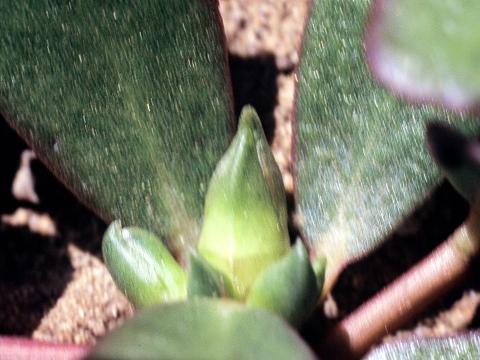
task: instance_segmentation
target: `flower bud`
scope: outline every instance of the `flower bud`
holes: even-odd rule
[[[289,241],[285,193],[280,172],[264,135],[259,118],[252,107],[245,107],[241,114],[237,133],[227,151],[219,163],[211,179],[205,205],[204,221],[197,249],[209,263],[230,277],[237,293],[243,299],[254,280],[264,269],[287,253],[289,248]]]
[[[139,308],[159,303],[184,299],[186,298],[186,275],[184,271],[157,237],[148,231],[138,228],[121,228],[120,221],[115,221],[108,228],[104,236],[102,247],[104,260],[109,271],[117,285],[134,305]]]

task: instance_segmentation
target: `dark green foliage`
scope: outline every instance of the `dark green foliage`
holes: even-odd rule
[[[234,288],[230,280],[227,276],[211,266],[202,256],[196,253],[192,253],[190,257],[187,287],[187,292],[188,298],[203,297],[222,297],[235,298],[238,296],[235,293]]]
[[[277,313],[293,325],[298,326],[311,312],[315,306],[321,291],[317,286],[317,279],[310,263],[309,256],[301,240],[297,240],[297,242],[288,255],[274,263],[263,272],[254,282],[247,298],[247,304],[258,307],[268,309]]]
[[[26,1],[4,1],[0,3],[0,104],[2,113],[35,150],[38,155],[59,178],[83,201],[109,222],[119,218],[125,226],[139,226],[156,232],[176,254],[196,241],[206,188],[213,169],[229,142],[232,123],[228,84],[225,78],[223,35],[218,23],[215,0],[105,1]]]

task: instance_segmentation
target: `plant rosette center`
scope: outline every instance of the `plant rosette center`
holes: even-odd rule
[[[306,248],[299,239],[291,249],[288,231],[285,192],[280,172],[271,152],[258,117],[253,108],[245,107],[241,114],[237,133],[226,152],[218,164],[210,182],[206,198],[203,225],[196,251],[192,251],[187,269],[182,269],[159,239],[147,231],[135,228],[121,228],[119,222],[112,223],[104,236],[103,249],[105,261],[115,281],[135,306],[140,307],[161,303],[199,297],[227,297],[278,313],[291,323],[297,325],[312,311],[322,290],[325,265],[324,259],[320,257],[312,267]]]

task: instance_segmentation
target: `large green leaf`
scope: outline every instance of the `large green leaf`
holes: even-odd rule
[[[457,127],[467,129],[471,134],[479,126],[478,121],[461,117],[455,118],[446,112],[429,107],[415,107],[402,103],[371,80],[364,62],[362,37],[365,18],[370,4],[369,0],[316,0],[313,7],[307,30],[299,76],[296,147],[296,179],[298,208],[301,230],[315,253],[325,253],[327,258],[326,291],[330,289],[341,267],[351,259],[363,255],[379,244],[385,236],[439,181],[438,173],[425,147],[424,130],[426,120],[437,117],[456,123]]]
[[[241,360],[246,359],[283,359],[287,360],[294,359],[303,360],[316,358],[298,335],[281,319],[267,311],[250,308],[235,302],[209,299],[198,299],[183,303],[171,304],[147,309],[128,322],[121,328],[108,335],[96,348],[90,358],[95,359],[175,359],[179,360],[202,359],[220,360],[227,359]]]
[[[223,34],[219,25],[215,0],[101,1],[67,1],[25,0],[26,1],[0,1],[0,103],[3,114],[51,169],[76,195],[108,221],[119,218],[124,225],[140,226],[160,234],[173,250],[179,250],[196,239],[207,185],[216,163],[228,145],[232,126],[228,84],[225,79],[225,55],[223,47]]]
[[[374,4],[373,15],[367,33],[367,52],[370,65],[376,76],[384,83],[403,96],[418,101],[430,101],[440,102],[454,109],[478,109],[480,102],[480,75],[478,68],[480,53],[480,2],[476,0],[442,1],[434,0],[376,0]]]
[[[391,343],[381,346],[369,353],[365,358],[371,360],[411,360],[434,359],[464,360],[467,359],[476,359],[480,358],[480,332],[471,332],[462,335],[444,338],[430,338],[416,339]]]

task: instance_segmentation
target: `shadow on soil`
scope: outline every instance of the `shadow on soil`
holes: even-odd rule
[[[23,201],[16,200],[11,193],[12,182],[19,165],[21,152],[28,147],[0,116],[0,152],[3,159],[0,180],[0,216],[10,214],[20,207],[33,210],[39,213],[48,213],[55,223],[58,231],[58,236],[43,236],[33,233],[26,227],[13,227],[0,221],[0,334],[30,335],[37,326],[44,315],[55,303],[61,295],[71,278],[73,270],[67,252],[69,242],[98,256],[100,255],[100,243],[104,225],[98,218],[80,204],[49,172],[37,159],[30,163],[35,180],[35,189],[40,200],[38,205]]]

